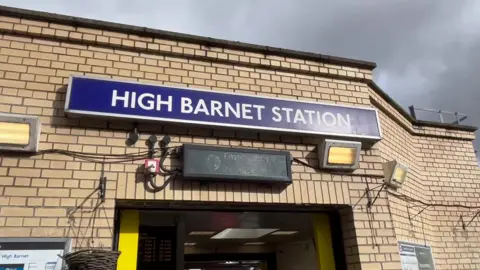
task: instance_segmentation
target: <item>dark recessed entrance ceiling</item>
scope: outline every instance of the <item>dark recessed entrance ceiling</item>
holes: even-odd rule
[[[141,214],[141,224],[153,226],[169,226],[174,225],[175,220],[182,220],[185,225],[185,242],[199,244],[236,244],[256,242],[275,243],[292,242],[308,240],[312,239],[312,214],[308,213],[259,212],[225,212],[203,211],[143,211]],[[275,235],[269,234],[259,238],[245,239],[210,239],[213,235],[229,228],[256,229],[277,229],[281,232],[298,232],[290,235]],[[202,231],[203,233],[212,232],[211,234],[195,235],[191,235]]]

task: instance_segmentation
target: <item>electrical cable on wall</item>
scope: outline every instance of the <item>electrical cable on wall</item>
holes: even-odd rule
[[[324,172],[332,175],[347,176],[353,176],[366,177],[375,178],[377,179],[384,178],[383,176],[371,174],[356,174],[344,173],[327,170],[322,169],[316,166],[311,165],[303,160],[296,158],[291,159],[298,164],[302,165],[309,168],[313,169],[317,171]]]
[[[160,159],[159,166],[162,172],[161,175],[164,176],[169,176],[167,180],[160,186],[157,185],[155,181],[155,177],[151,175],[147,177],[147,181],[151,188],[153,192],[157,192],[161,191],[172,181],[176,178],[179,173],[181,173],[181,169],[178,168],[168,169],[165,167],[164,163],[168,155],[169,156],[173,154],[173,153],[168,151],[168,149],[172,149],[173,148],[162,147],[161,151],[161,155]],[[177,147],[173,147],[174,149],[178,149]]]
[[[459,204],[448,204],[432,203],[428,203],[421,201],[423,200],[416,199],[406,195],[400,194],[395,193],[388,190],[387,189],[387,193],[392,196],[406,202],[412,202],[420,204],[424,206],[431,207],[446,207],[457,208],[472,209],[476,209],[480,210],[480,206],[471,206]]]
[[[168,179],[161,186],[157,186],[153,177],[147,177],[147,182],[154,193],[163,190],[174,177],[180,172],[180,168],[168,169],[163,165],[167,157],[172,154],[168,151],[171,149],[176,149],[179,147],[167,147],[164,145],[160,148],[154,148],[147,150],[139,151],[138,153],[116,154],[90,153],[59,149],[49,149],[38,151],[35,155],[50,154],[56,154],[68,156],[77,159],[94,163],[103,164],[113,164],[143,160],[144,160],[150,157],[159,157],[155,155],[159,150],[161,153],[160,167],[163,171],[162,176],[173,176]],[[97,188],[94,192],[99,190]]]
[[[150,150],[141,151],[137,153],[121,154],[110,154],[92,153],[58,149],[45,149],[47,150],[42,150],[36,153],[36,155],[47,154],[58,154],[72,157],[91,162],[108,164],[128,162],[142,160],[148,157]],[[451,207],[469,209],[476,209],[480,210],[480,207],[476,206],[471,206],[459,204],[451,204],[429,203],[424,202],[421,200],[410,197],[406,195],[395,193],[387,189],[385,189],[388,194],[406,202],[415,203],[426,206]],[[160,148],[155,148],[156,152],[158,149],[161,153],[160,160],[160,167],[166,175],[170,175],[178,173],[181,171],[179,168],[167,169],[163,164],[168,156],[174,153],[167,151],[170,149],[177,149],[180,147],[167,147],[165,146]],[[319,168],[297,158],[292,159],[297,163],[316,170],[319,170]],[[353,176],[366,176],[364,175],[360,175],[336,173],[328,171],[324,171],[330,174],[336,175]],[[369,190],[377,189],[384,184],[382,184]],[[372,175],[376,178],[381,178],[377,175]],[[364,194],[359,201],[365,196]]]
[[[37,155],[46,154],[57,154],[64,155],[90,162],[104,164],[110,164],[136,161],[147,159],[152,152],[154,155],[160,150],[160,160],[159,165],[162,172],[162,176],[170,176],[161,186],[157,186],[153,177],[148,177],[147,181],[152,191],[157,192],[163,190],[182,170],[178,168],[169,169],[165,167],[164,163],[167,157],[172,155],[180,147],[167,147],[165,142],[160,148],[157,148],[141,151],[137,153],[119,154],[111,154],[89,153],[59,149],[48,149],[37,152]],[[479,211],[475,213],[474,212],[472,220],[468,221],[468,225],[462,222],[462,227],[466,227],[472,223],[474,219],[480,215],[480,207],[460,204],[427,203],[421,200],[413,198],[409,196],[393,192],[385,188],[385,191],[392,196],[408,203],[414,203],[418,206],[425,206],[417,215],[419,214],[429,207],[443,207],[452,208],[475,209]],[[304,161],[294,157],[292,161],[315,170],[320,170],[318,167],[311,165]],[[366,191],[363,195],[353,206],[354,209],[362,199],[367,195],[367,191],[371,191],[380,188],[379,193],[383,190],[384,184],[382,184]],[[361,176],[365,177],[368,175],[356,175],[344,173],[337,173],[329,171],[324,171],[330,174],[348,176]],[[375,175],[371,175],[367,177],[380,178],[382,176]],[[175,151],[168,151],[171,149],[175,149]]]
[[[431,207],[429,206],[450,207],[470,209],[479,209],[480,211],[480,206],[471,206],[459,204],[443,204],[433,203],[435,204],[423,202],[422,200],[415,199],[406,195],[395,193],[385,188],[385,191],[389,194],[397,198],[406,202],[414,202],[424,206]],[[311,165],[304,161],[297,158],[292,159],[297,163],[316,170],[322,170],[315,166]],[[353,176],[366,176],[364,175],[360,175],[341,173],[337,173],[328,171],[324,171],[330,174],[336,175]],[[378,188],[382,188],[385,184],[381,184],[371,189],[367,189],[370,191]],[[354,206],[356,206],[360,200],[366,196],[366,192],[364,194]],[[384,178],[383,176],[373,175],[376,178]],[[383,190],[379,190],[380,193]]]
[[[93,153],[73,151],[69,150],[57,149],[49,149],[45,150],[42,150],[36,153],[36,155],[47,154],[58,154],[68,156],[82,160],[102,164],[107,164],[127,162],[142,160],[148,157],[150,150],[141,151],[137,153],[121,154],[113,154]],[[158,148],[154,148],[155,151],[162,150]],[[176,148],[178,147],[168,147],[168,149]]]

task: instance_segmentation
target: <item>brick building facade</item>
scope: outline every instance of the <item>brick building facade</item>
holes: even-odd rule
[[[397,241],[406,241],[431,246],[437,269],[480,269],[480,219],[474,219],[466,228],[462,228],[460,218],[468,222],[480,207],[480,173],[472,144],[475,128],[419,121],[411,118],[372,81],[373,63],[192,36],[44,13],[1,7],[0,13],[0,112],[38,116],[42,124],[39,151],[57,149],[110,155],[138,153],[147,149],[143,143],[127,147],[124,140],[135,125],[127,121],[67,117],[64,111],[66,88],[71,74],[158,84],[363,107],[373,107],[378,110],[383,138],[370,149],[362,150],[360,168],[349,174],[335,174],[317,170],[298,164],[293,164],[293,183],[284,190],[252,184],[217,183],[202,185],[194,181],[175,181],[161,192],[153,193],[146,190],[137,171],[143,160],[106,164],[84,161],[74,157],[50,153],[31,155],[4,152],[1,156],[0,179],[0,237],[72,237],[74,249],[92,245],[97,247],[110,248],[114,246],[114,219],[116,206],[131,201],[145,205],[159,201],[238,203],[269,205],[289,205],[308,208],[329,205],[343,206],[340,210],[345,259],[348,269],[401,269]],[[179,125],[138,123],[141,140],[151,135],[171,135],[173,147],[188,143],[290,151],[293,156],[313,164],[319,163],[311,152],[316,146],[315,138],[304,136],[269,134],[245,131],[218,130],[206,127],[194,128]],[[366,207],[365,188],[383,184],[383,163],[395,159],[409,166],[407,181],[397,192],[380,192],[377,200],[370,210]],[[89,212],[69,215],[97,187],[102,168],[107,179],[106,200],[92,226]],[[399,194],[434,205],[422,210],[418,203],[402,199]],[[96,198],[92,197],[82,206],[86,209],[93,208]],[[175,165],[177,161],[168,159],[169,165]]]

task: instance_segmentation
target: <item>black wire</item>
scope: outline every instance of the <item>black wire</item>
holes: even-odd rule
[[[112,159],[125,158],[138,156],[147,154],[149,150],[145,151],[142,151],[137,153],[121,154],[103,154],[95,153],[81,152],[68,150],[56,149],[46,149],[48,150],[43,150],[36,153],[39,154],[46,154],[50,153],[57,154],[64,154],[75,155],[91,157],[96,157],[108,159]]]
[[[452,207],[468,209],[480,209],[480,207],[476,206],[470,206],[458,204],[438,204],[426,203],[422,201],[405,195],[393,193],[387,190],[388,193],[397,198],[407,202],[413,202],[418,203],[425,206],[431,206],[448,207]],[[304,161],[301,160],[297,158],[293,158],[293,161],[310,168],[317,170],[319,170],[320,169],[315,166],[313,166]],[[361,174],[357,175],[351,174],[345,174],[339,173],[329,172],[327,173],[333,174],[349,176],[366,176]],[[381,184],[381,185],[375,187],[369,190],[373,190],[383,186],[385,184]],[[384,177],[376,176],[378,178],[382,178]],[[363,197],[359,199],[361,199],[365,196],[361,196]]]
[[[37,152],[37,155],[52,153],[53,154],[61,154],[75,158],[95,163],[109,164],[135,161],[144,159],[148,157],[149,150],[141,151],[137,153],[123,154],[110,154],[88,153],[68,150],[56,149],[45,149]],[[406,195],[393,193],[387,190],[388,194],[407,202],[414,202],[426,206],[454,207],[468,209],[480,209],[478,206],[470,206],[458,204],[438,204],[427,203],[417,199],[415,199]],[[179,147],[164,147],[159,149],[161,150],[160,168],[169,175],[173,175],[181,171],[179,168],[167,169],[163,164],[167,156],[173,154],[168,152],[168,149],[173,149]],[[297,158],[293,158],[293,161],[310,168],[317,170],[319,170],[319,168]],[[351,174],[329,172],[327,172],[334,175],[355,176],[366,176],[362,174],[357,175]],[[151,180],[150,184],[156,189],[157,188],[163,189],[162,186],[158,187]],[[377,174],[370,177],[381,178]],[[372,190],[383,186],[383,184],[371,189]],[[95,160],[100,159],[102,160]]]
[[[159,166],[162,171],[166,173],[172,173],[179,172],[182,171],[178,168],[169,169],[164,166],[164,163],[166,159],[169,154],[171,155],[173,153],[169,153],[167,148],[163,149],[160,151],[162,152],[161,157],[159,162]]]
[[[304,161],[297,158],[293,158],[293,161],[300,164],[313,169],[317,171],[328,173],[333,175],[348,176],[360,176],[374,178],[384,178],[383,176],[370,174],[359,174],[341,173],[331,171],[323,170],[320,168],[316,166],[311,165],[308,163]]]
[[[318,168],[315,166],[313,166],[304,161],[301,160],[297,158],[293,158],[294,161],[300,164],[313,169],[317,170]]]
[[[46,154],[59,154],[68,156],[82,160],[91,162],[96,163],[107,164],[127,162],[135,161],[140,160],[148,158],[149,150],[141,151],[137,153],[121,154],[111,154],[89,153],[58,149],[49,149],[45,150],[42,150],[36,153],[37,155]]]
[[[478,206],[470,206],[459,204],[446,204],[432,203],[428,203],[421,201],[423,200],[415,199],[406,195],[393,193],[394,192],[386,191],[392,196],[407,202],[413,202],[421,204],[425,206],[442,207],[451,207],[469,209],[480,209],[480,207]]]
[[[157,186],[154,180],[154,177],[149,177],[148,180],[147,180],[151,187],[153,192],[157,192],[161,191],[166,188],[166,186],[176,178],[177,174],[178,173],[171,173],[173,174],[168,174],[165,176],[171,176],[167,178],[161,186]]]

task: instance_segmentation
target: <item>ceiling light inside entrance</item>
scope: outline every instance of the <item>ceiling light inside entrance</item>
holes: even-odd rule
[[[275,232],[274,232],[270,235],[275,235],[279,236],[284,235],[292,235],[298,233],[298,231],[277,231]]]
[[[259,238],[266,235],[279,230],[280,229],[273,229],[261,228],[255,229],[233,228],[228,228],[211,237],[211,239],[254,239]]]
[[[199,235],[197,236],[206,235],[212,235],[216,233],[215,231],[193,231],[188,234],[192,236],[195,235]]]

